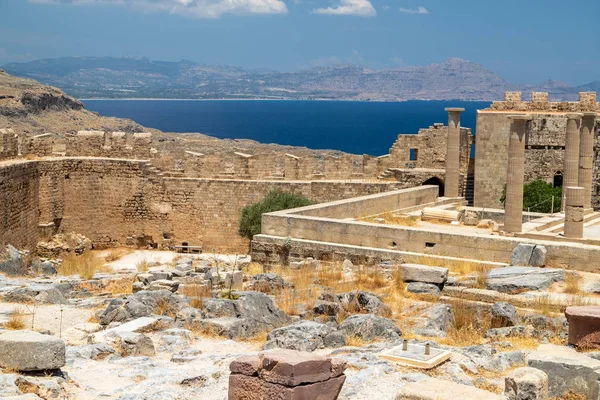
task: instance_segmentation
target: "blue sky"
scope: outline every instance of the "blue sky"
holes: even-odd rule
[[[223,64],[288,71],[338,63],[358,63],[374,69],[435,63],[450,57],[459,57],[482,64],[510,82],[521,83],[539,83],[551,78],[576,85],[600,80],[600,34],[596,20],[600,12],[600,0],[579,0],[572,2],[557,0],[453,0],[78,0],[0,0],[0,65],[10,62],[65,56],[143,56],[158,60],[174,60],[186,59],[209,64]]]

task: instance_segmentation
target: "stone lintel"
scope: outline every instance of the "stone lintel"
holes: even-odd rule
[[[594,118],[598,116],[598,113],[596,112],[586,111],[582,113],[583,115],[583,117],[594,117]]]

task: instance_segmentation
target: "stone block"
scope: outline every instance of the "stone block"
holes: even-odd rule
[[[329,379],[331,374],[331,359],[321,356],[313,355],[308,353],[290,350],[274,350],[265,352],[262,359],[262,368],[259,372],[259,376],[264,380],[270,382],[290,386],[295,386],[306,383],[320,382]]]
[[[445,283],[448,277],[448,268],[437,267],[415,264],[402,264],[400,267],[400,272],[403,280],[407,282],[421,282],[437,284],[441,284]]]
[[[19,330],[17,331],[7,331],[0,334],[0,367],[22,371],[35,371],[59,369],[65,365],[66,354],[64,341],[51,335],[45,335],[31,331]]]
[[[520,324],[520,319],[517,314],[516,308],[510,304],[505,302],[499,302],[494,304],[491,308],[490,312],[491,316],[491,328],[499,328],[515,326]]]
[[[307,384],[294,387],[289,387],[282,385],[264,381],[257,377],[253,377],[239,374],[231,374],[229,380],[229,387],[228,400],[310,400],[334,400],[338,398],[340,392],[346,377],[343,375],[325,381]]]
[[[572,349],[567,347],[548,344],[539,346],[538,350],[529,354],[528,361],[528,366],[544,371],[548,377],[548,382],[549,396],[561,398],[568,392],[582,395],[589,399],[598,399],[599,391],[600,365],[600,361],[591,358]]]
[[[567,319],[569,328],[569,344],[575,345],[594,346],[600,347],[600,306],[574,306],[566,308],[565,315]]]
[[[419,382],[412,382],[402,387],[396,396],[396,400],[487,400],[507,400],[504,396],[499,395],[480,389],[474,387],[434,378],[430,378]]]
[[[505,378],[505,394],[509,400],[544,400],[548,398],[548,375],[544,372],[538,369],[526,367],[521,367],[510,372]]]
[[[262,361],[258,354],[253,355],[247,355],[239,357],[233,361],[230,365],[230,369],[231,373],[236,374],[241,374],[251,376],[257,376],[262,364]]]

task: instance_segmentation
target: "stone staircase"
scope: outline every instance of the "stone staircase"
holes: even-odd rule
[[[394,173],[394,169],[392,168],[386,168],[378,177],[378,179],[387,180],[385,179],[390,179],[394,178],[395,174]]]

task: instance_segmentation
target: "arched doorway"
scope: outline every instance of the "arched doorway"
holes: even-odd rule
[[[444,196],[444,187],[445,189],[444,182],[439,178],[434,176],[428,179],[422,183],[422,186],[427,185],[435,185],[439,187],[439,196],[442,197]]]
[[[562,187],[563,185],[563,172],[561,171],[557,171],[554,173],[553,180],[553,187]]]

